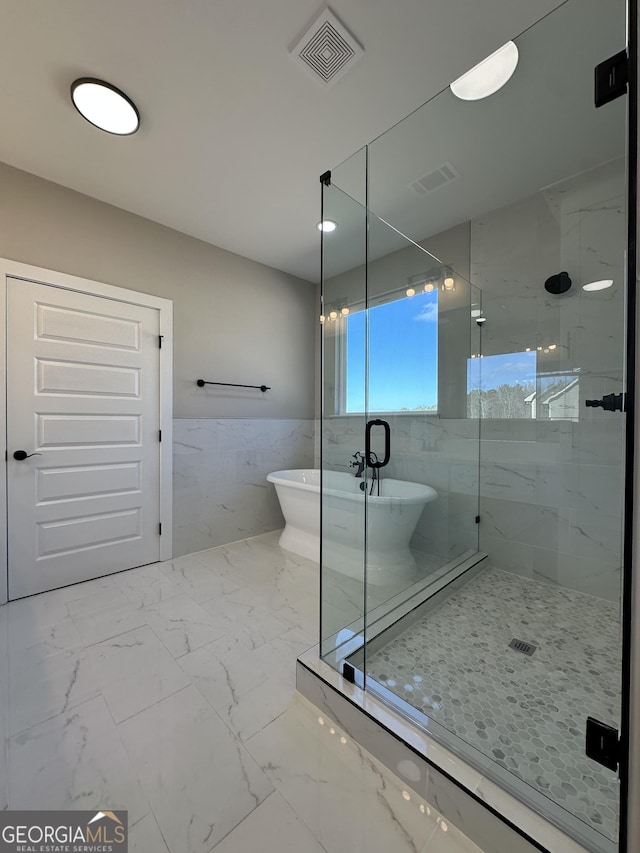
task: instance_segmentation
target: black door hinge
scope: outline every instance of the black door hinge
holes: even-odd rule
[[[162,523],[159,523],[159,535],[162,535]]]
[[[594,92],[595,106],[600,107],[614,100],[623,95],[627,94],[629,78],[629,60],[626,50],[623,50],[597,65],[595,69],[595,88]]]
[[[159,343],[159,348],[162,348],[163,337],[164,337],[163,335],[159,335],[158,337]]]
[[[159,430],[158,434],[159,440],[159,442],[162,442],[162,430]]]
[[[618,730],[591,717],[588,716],[586,726],[585,752],[588,757],[613,771],[617,771],[620,763],[620,738]]]
[[[479,524],[481,520],[480,515],[476,515],[475,518],[475,523],[478,524]]]
[[[331,171],[329,170],[325,172],[320,176],[320,181],[323,185],[328,186],[332,185],[331,184]]]
[[[585,400],[585,405],[588,407],[600,407],[604,410],[613,412],[618,411],[626,412],[626,397],[624,393],[616,394],[611,393],[604,396],[599,400]]]
[[[351,683],[355,683],[355,669],[353,665],[345,661],[343,664],[343,670],[342,674],[346,681]]]

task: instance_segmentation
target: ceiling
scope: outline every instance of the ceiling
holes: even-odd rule
[[[319,176],[408,114],[493,50],[561,4],[558,0],[331,0],[331,8],[364,47],[364,57],[329,90],[320,86],[294,62],[287,50],[322,7],[322,0],[61,0],[0,0],[0,116],[0,160],[42,177],[310,281],[319,280]],[[69,84],[81,75],[102,78],[124,90],[141,110],[142,128],[135,136],[120,138],[100,132],[81,119],[69,101]]]
[[[597,109],[594,104],[594,67],[602,60],[619,52],[625,45],[625,0],[570,0],[515,39],[520,55],[519,66],[507,85],[490,97],[473,103],[459,100],[447,88],[368,146],[368,205],[380,220],[370,217],[367,256],[372,260],[409,246],[406,238],[429,245],[428,239],[454,226],[532,196],[577,174],[585,174],[615,160],[624,172],[627,98],[619,98]],[[364,261],[364,230],[363,195],[364,157],[358,152],[332,172],[332,187],[325,192],[325,214],[339,222],[339,229],[325,237],[325,278],[359,266]],[[446,165],[457,176],[423,195],[414,191],[415,181]],[[428,266],[428,260],[416,258],[416,263]],[[390,222],[400,233],[384,225]]]

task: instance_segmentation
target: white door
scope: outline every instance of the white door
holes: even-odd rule
[[[159,310],[19,279],[7,278],[7,430],[9,599],[13,599],[160,560],[159,428]],[[14,458],[15,451],[38,454],[19,461]]]

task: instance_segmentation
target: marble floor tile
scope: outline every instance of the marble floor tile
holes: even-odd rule
[[[233,593],[205,601],[201,605],[216,621],[224,620],[227,626],[225,637],[236,637],[240,640],[250,649],[256,648],[286,633],[290,627],[288,623],[276,617],[273,613],[262,607],[238,602]]]
[[[325,850],[278,792],[274,792],[254,810],[228,835],[215,847],[215,853],[246,853],[259,850],[263,853],[284,853],[289,850],[293,853],[325,853]]]
[[[232,734],[196,689],[192,685],[119,725],[120,733],[170,850],[175,852],[206,853],[240,822],[272,792],[273,786],[251,756]]]
[[[94,591],[89,595],[81,595],[77,586],[73,589],[80,597],[68,600],[67,607],[70,616],[75,619],[81,619],[98,615],[115,607],[128,605],[129,601],[115,579],[109,578],[110,582],[106,585],[102,584],[105,579],[100,579],[101,585],[97,586],[95,581],[88,582],[94,586]]]
[[[318,566],[280,551],[278,532],[40,595],[0,607],[0,808],[93,808],[104,804],[129,811],[130,849],[136,853],[244,853],[255,848],[270,853],[346,853],[389,853],[472,853],[470,846],[428,847],[444,837],[434,810],[420,812],[417,800],[405,801],[399,782],[327,724],[324,730],[295,697],[295,656],[318,640]],[[448,840],[457,837],[450,826]]]
[[[79,609],[76,615],[72,615],[73,620],[79,632],[85,646],[89,646],[119,635],[135,628],[142,627],[147,620],[145,615],[125,597],[126,603],[118,603],[93,612],[83,612]],[[123,595],[119,589],[118,592]]]
[[[215,710],[225,709],[236,704],[241,697],[248,691],[264,682],[269,677],[262,658],[256,658],[255,654],[243,644],[231,649],[225,638],[178,658],[178,663],[189,676],[194,684]]]
[[[149,626],[144,626],[90,647],[88,657],[114,720],[119,723],[189,685],[191,681],[163,645]]]
[[[437,826],[421,853],[482,853],[481,849],[471,841],[458,830],[446,821],[439,819]]]
[[[149,606],[183,593],[184,589],[176,580],[172,580],[161,568],[162,564],[147,567],[143,567],[135,571],[122,572],[116,576],[116,581],[119,587],[132,604],[137,607]]]
[[[200,602],[235,591],[240,587],[226,571],[216,571],[216,566],[209,563],[204,563],[191,554],[163,564],[161,571],[167,578],[180,587],[182,591],[191,595]]]
[[[48,627],[57,625],[69,616],[68,603],[69,588],[59,590],[54,590],[43,595],[36,595],[10,602],[3,609],[9,630],[17,643],[21,641],[23,637],[27,637],[27,645],[31,644],[28,639],[31,634],[38,636]]]
[[[320,725],[310,709],[297,703],[247,742],[247,748],[268,775],[279,792],[326,850],[359,853],[384,853],[422,850],[436,826],[435,812],[421,812],[419,806],[425,804],[416,795],[405,790],[375,760],[342,734],[336,727],[327,723]]]
[[[66,616],[54,624],[43,624],[21,621],[16,621],[11,627],[7,636],[7,652],[14,666],[27,666],[47,656],[82,646],[83,641],[71,616]]]
[[[19,661],[15,666],[9,660],[8,679],[8,734],[15,734],[71,709],[99,693],[99,686],[89,663],[85,649],[79,648],[48,655],[32,661],[27,667]]]
[[[168,849],[153,814],[150,813],[146,815],[134,825],[130,827],[128,837],[128,849],[129,853],[169,853]]]
[[[182,656],[223,636],[225,632],[224,625],[216,620],[189,596],[183,594],[145,608],[144,615],[148,623],[162,642],[175,658]]]
[[[9,742],[9,807],[13,809],[91,809],[107,802],[112,809],[128,809],[130,824],[141,818],[149,811],[149,805],[142,791],[138,778],[126,753],[116,727],[102,698],[98,696],[88,701],[12,737]]]
[[[269,677],[259,685],[253,687],[240,696],[235,697],[236,701],[218,709],[219,714],[229,727],[242,741],[246,741],[273,721],[290,707],[294,701],[296,693],[294,677],[288,681],[278,678]]]

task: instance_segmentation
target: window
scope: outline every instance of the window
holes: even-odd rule
[[[373,412],[406,412],[410,411],[437,412],[438,340],[438,289],[394,300],[370,308],[368,312],[368,367],[369,390],[368,411]],[[353,311],[345,320],[345,338],[342,375],[341,412],[350,414],[365,412],[365,371],[366,363],[365,344],[367,311]]]

